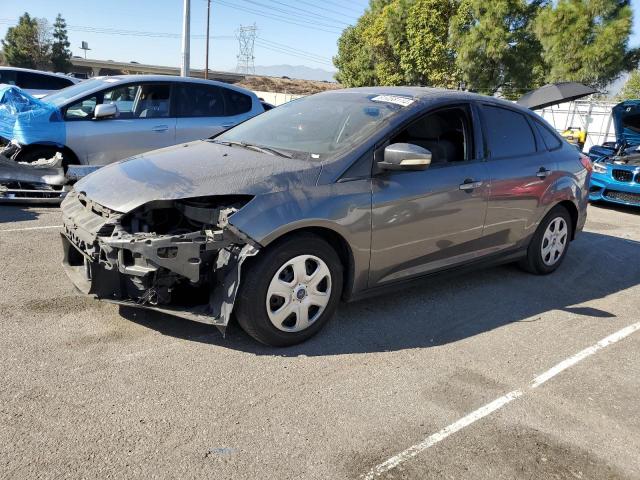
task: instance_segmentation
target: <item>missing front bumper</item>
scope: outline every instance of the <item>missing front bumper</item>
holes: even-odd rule
[[[171,315],[193,321],[218,327],[223,333],[230,320],[240,282],[241,267],[244,261],[258,252],[256,248],[248,244],[232,250],[222,249],[218,252],[215,268],[210,276],[211,282],[198,286],[199,294],[193,296],[203,298],[202,302],[172,304],[171,302],[164,304],[158,302],[159,296],[152,286],[140,292],[140,277],[123,273],[117,268],[108,268],[105,264],[98,262],[79,247],[65,233],[61,233],[63,252],[63,267],[68,277],[80,292],[100,300],[125,306],[145,309]],[[181,279],[185,285],[187,279],[176,278],[176,282]],[[206,295],[202,294],[203,290],[208,290]]]

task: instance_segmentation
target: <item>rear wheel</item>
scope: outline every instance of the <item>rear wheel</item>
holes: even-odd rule
[[[290,237],[270,247],[264,252],[247,262],[243,268],[242,277],[237,303],[236,316],[241,327],[251,336],[257,340],[268,345],[280,347],[297,344],[316,334],[330,319],[338,305],[342,289],[342,267],[339,257],[329,244],[315,235],[303,234]]]
[[[527,257],[520,262],[520,266],[531,273],[540,274],[548,274],[553,272],[559,267],[567,253],[572,235],[572,227],[571,218],[568,211],[562,206],[558,205],[551,210],[545,217],[540,224],[529,245],[527,252]]]

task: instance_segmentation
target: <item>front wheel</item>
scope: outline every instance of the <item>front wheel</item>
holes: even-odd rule
[[[241,327],[253,338],[268,345],[280,347],[293,345],[302,342],[317,333],[330,319],[338,305],[342,290],[342,276],[343,268],[339,258],[334,249],[324,240],[314,235],[300,234],[288,238],[270,247],[254,258],[249,259],[243,268],[241,283],[238,295],[236,316]]]
[[[562,206],[558,205],[551,210],[544,218],[538,227],[529,245],[527,252],[527,256],[520,262],[520,266],[529,272],[542,275],[554,272],[560,265],[566,256],[569,246],[572,234],[572,225],[571,218],[567,209]]]

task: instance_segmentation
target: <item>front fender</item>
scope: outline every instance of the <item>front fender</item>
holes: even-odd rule
[[[371,186],[369,178],[355,181],[308,187],[266,194],[257,196],[229,218],[229,223],[264,248],[285,235],[310,227],[329,229],[342,237],[350,247],[354,263],[353,267],[354,281],[353,292],[366,288],[371,242]]]

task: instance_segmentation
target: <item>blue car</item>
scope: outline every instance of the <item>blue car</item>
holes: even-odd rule
[[[595,146],[590,149],[589,155],[593,163],[593,171],[590,184],[589,197],[591,201],[603,201],[622,205],[640,206],[640,100],[629,100],[616,105],[612,110],[613,119],[616,136],[616,142]]]

